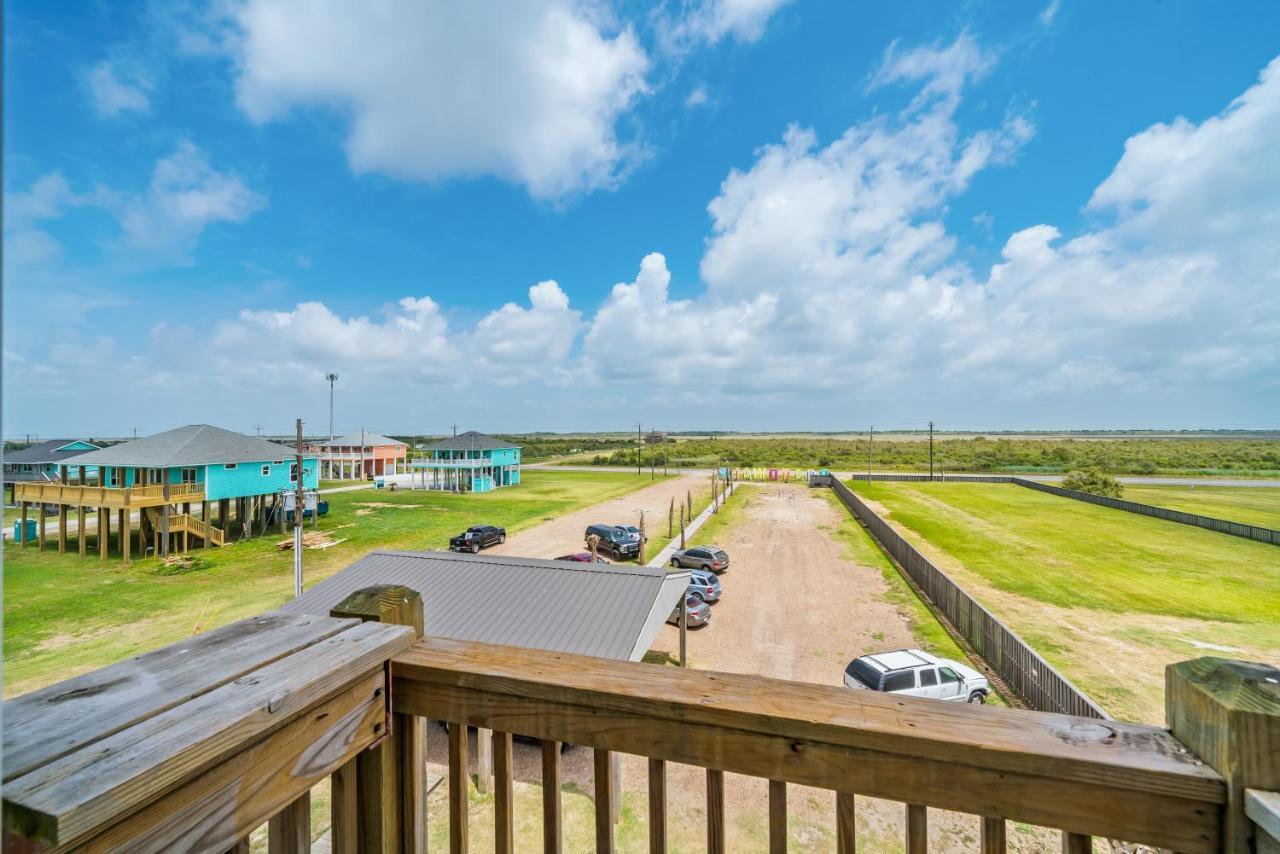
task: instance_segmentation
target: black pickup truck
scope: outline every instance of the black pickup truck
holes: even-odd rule
[[[505,529],[500,527],[484,525],[470,527],[461,534],[450,539],[449,544],[449,551],[478,553],[482,548],[505,542]]]

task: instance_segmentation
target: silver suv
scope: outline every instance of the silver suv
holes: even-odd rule
[[[862,656],[855,659],[846,667],[843,680],[846,687],[857,689],[868,689],[919,697],[982,704],[991,691],[987,678],[969,666],[955,661],[939,658],[922,651],[912,649]]]
[[[704,569],[718,574],[727,570],[729,566],[729,556],[725,550],[717,546],[700,545],[674,552],[671,559],[671,566],[683,568]]]

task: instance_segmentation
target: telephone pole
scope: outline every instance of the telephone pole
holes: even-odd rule
[[[641,426],[638,422],[637,427],[637,475],[640,476],[642,472],[642,468],[641,464],[642,460],[642,447]]]
[[[332,444],[334,437],[334,386],[339,376],[333,372],[328,372],[325,376],[330,385],[329,439]]]
[[[931,419],[929,422],[929,469],[930,481],[932,481],[934,477],[934,458],[933,439],[934,423]]]
[[[305,502],[304,489],[303,454],[303,421],[299,417],[296,421],[296,486],[294,516],[294,556],[295,598],[302,595],[303,589],[302,560],[303,538],[303,519]]]
[[[257,436],[260,437],[261,435],[262,425],[254,425],[254,428]]]
[[[869,430],[868,447],[867,477],[868,483],[871,481],[872,459],[872,445],[874,434],[874,426],[872,425]]]

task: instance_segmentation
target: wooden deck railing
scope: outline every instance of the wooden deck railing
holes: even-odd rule
[[[593,750],[597,851],[614,851],[612,811],[621,794],[611,769],[616,751],[648,757],[648,849],[667,848],[667,762],[706,768],[707,849],[726,849],[725,772],[768,779],[770,851],[785,851],[788,785],[825,788],[837,793],[831,818],[841,852],[854,852],[857,799],[869,797],[904,801],[906,851],[925,852],[929,807],[971,814],[982,852],[1004,851],[1007,821],[1025,822],[1064,830],[1064,851],[1091,851],[1091,835],[1191,852],[1267,851],[1280,785],[1280,670],[1205,658],[1168,669],[1169,731],[1153,726],[910,698],[748,676],[678,669],[421,636],[422,600],[403,586],[355,592],[327,618],[267,614],[7,702],[4,711],[4,850],[237,851],[254,827],[268,821],[270,852],[308,850],[311,788],[328,774],[332,782],[330,843],[334,852],[420,852],[425,846],[424,717],[448,722],[449,850],[467,851],[469,831],[468,725],[493,731],[495,848],[502,853],[531,847],[515,839],[512,733],[542,738],[543,849],[561,851],[560,743]]]
[[[136,508],[166,504],[165,484],[155,484],[122,488],[54,483],[16,483],[14,500],[20,502],[118,508]],[[168,484],[168,503],[202,501],[205,494],[205,484],[201,483]]]

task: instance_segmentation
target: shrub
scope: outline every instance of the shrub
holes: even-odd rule
[[[1061,484],[1063,488],[1107,497],[1120,498],[1123,493],[1123,486],[1113,477],[1104,473],[1098,468],[1091,467],[1081,470],[1074,470],[1066,475]]]

